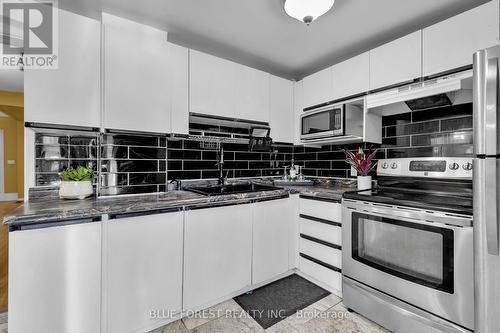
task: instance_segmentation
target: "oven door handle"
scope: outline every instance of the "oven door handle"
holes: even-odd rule
[[[362,204],[353,204],[355,205],[349,204],[344,205],[347,209],[361,213],[392,219],[398,219],[420,224],[440,226],[449,229],[454,229],[457,227],[468,227],[472,226],[472,218],[451,215],[444,213],[439,214],[437,213],[427,213],[412,209],[406,209],[402,207],[381,205],[375,204],[370,205]],[[397,214],[393,213],[397,210]]]
[[[411,307],[407,304],[382,293],[367,287],[362,284],[345,277],[343,279],[343,283],[356,290],[364,294],[371,299],[376,301],[376,302],[388,307],[404,316],[408,317],[421,323],[446,333],[469,333],[471,332],[457,325],[445,321],[437,317],[429,318],[429,314],[421,310]]]

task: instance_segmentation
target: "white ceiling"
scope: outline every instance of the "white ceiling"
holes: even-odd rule
[[[309,27],[287,16],[284,12],[281,0],[149,0],[145,1],[129,0],[61,0],[60,4],[73,10],[88,11],[92,5],[102,6],[102,10],[161,28],[169,31],[169,39],[173,42],[232,60],[288,78],[298,79],[316,71],[382,44],[486,2],[488,0],[336,0],[333,10],[317,20]]]

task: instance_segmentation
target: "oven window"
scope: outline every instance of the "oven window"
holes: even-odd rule
[[[454,292],[453,279],[453,250],[454,238],[452,230],[433,226],[425,225],[353,212],[352,221],[352,255],[353,259],[384,272],[419,284],[450,293]]]

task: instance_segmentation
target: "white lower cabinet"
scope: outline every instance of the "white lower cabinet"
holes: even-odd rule
[[[184,257],[184,310],[201,309],[233,296],[237,292],[251,285],[252,232],[251,205],[244,204],[204,209],[189,210],[185,212]]]
[[[253,255],[252,278],[252,284],[262,283],[288,271],[289,267],[289,237],[290,221],[294,218],[290,198],[255,203],[253,206]]]
[[[182,267],[183,245],[183,211],[117,219],[104,222],[103,227],[103,300],[104,333],[146,332],[161,326],[177,318],[182,308]]]
[[[10,333],[38,332],[43,333],[79,333],[100,332],[101,272],[101,222],[87,223],[22,231],[9,232],[9,318],[8,329]]]
[[[336,202],[331,202],[316,198],[310,198],[302,197],[300,200],[299,234],[299,271],[311,278],[316,282],[338,296],[342,297],[342,276],[341,272],[342,264],[342,258],[341,243],[342,237],[341,204]]]

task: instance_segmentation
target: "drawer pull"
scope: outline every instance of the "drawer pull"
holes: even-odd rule
[[[328,220],[315,217],[303,214],[298,215],[302,218],[309,220],[326,224],[334,226],[340,227],[343,225],[340,223]]]
[[[299,253],[299,254],[301,257],[313,262],[324,267],[337,272],[341,273],[341,269],[339,269],[339,268],[324,262],[320,260],[314,258],[303,253]]]
[[[341,203],[341,199],[331,199],[319,197],[314,197],[301,194],[300,193],[299,198],[309,200],[326,202],[335,203]]]
[[[342,249],[340,245],[338,245],[313,237],[306,235],[301,233],[300,236],[302,238],[319,244],[332,248],[339,250],[341,250]]]

